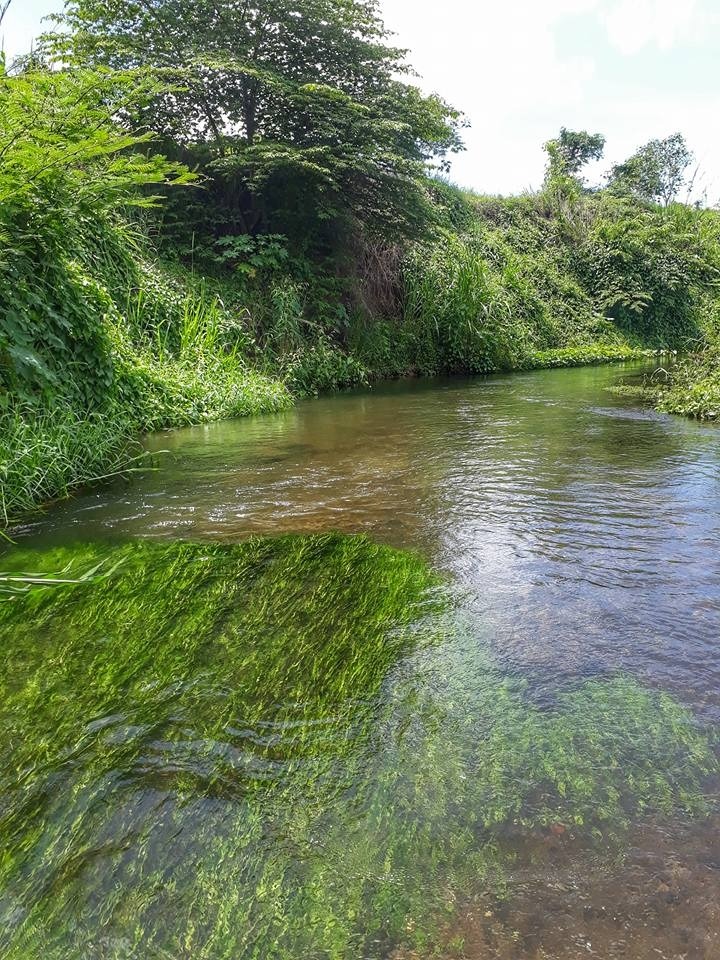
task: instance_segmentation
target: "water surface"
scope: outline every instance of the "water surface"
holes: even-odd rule
[[[104,957],[419,957],[428,955],[506,958],[710,958],[720,955],[720,852],[712,807],[717,794],[707,747],[720,722],[720,435],[717,428],[654,413],[606,389],[635,374],[635,368],[599,367],[473,379],[402,382],[303,403],[285,413],[164,433],[147,441],[158,454],[158,471],[77,497],[16,532],[27,563],[59,569],[69,556],[88,563],[130,551],[117,584],[32,611],[23,629],[11,623],[6,704],[0,727],[10,754],[12,890],[2,903],[14,956]],[[237,590],[194,577],[204,552],[281,534],[301,535],[264,559],[259,581],[247,553],[229,553]],[[177,605],[154,605],[155,619],[142,609],[154,590]],[[177,540],[192,541],[199,555],[169,554]],[[140,538],[157,546],[138,561],[131,544]],[[332,531],[368,539],[317,539]],[[16,758],[26,722],[27,756]]]
[[[717,720],[720,707],[720,665],[714,651],[720,623],[720,436],[718,428],[642,409],[604,389],[632,377],[631,370],[607,366],[463,380],[408,381],[302,403],[286,413],[157,434],[147,443],[151,450],[162,451],[159,470],[129,484],[106,488],[61,505],[25,531],[28,542],[48,544],[77,539],[147,537],[235,542],[252,534],[339,532],[367,534],[379,543],[416,550],[467,589],[499,656],[511,667],[555,678],[559,670],[572,676],[621,667],[661,687],[672,687],[695,709]]]

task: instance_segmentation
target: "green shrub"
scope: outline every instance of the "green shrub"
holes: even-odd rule
[[[653,391],[659,407],[663,411],[684,415],[703,420],[715,420],[720,418],[720,350],[710,347],[704,353],[686,358],[671,368],[668,382]]]
[[[251,369],[243,354],[251,341],[245,325],[201,285],[199,289],[176,271],[167,274],[158,263],[150,269],[141,257],[132,263],[131,283],[124,287],[114,284],[115,276],[100,279],[90,273],[82,275],[83,306],[97,333],[98,357],[89,349],[86,368],[41,365],[37,373],[44,381],[26,379],[25,386],[8,392],[0,409],[0,519],[7,524],[38,504],[67,495],[72,489],[127,470],[140,450],[136,438],[144,431],[284,409],[293,401],[281,382]],[[38,318],[49,313],[68,321],[72,350],[87,342],[77,338],[69,319],[44,301],[37,309]],[[44,350],[42,341],[35,339],[33,350]],[[94,314],[89,305],[96,303],[103,305]]]
[[[301,347],[298,351],[282,356],[278,362],[280,375],[289,389],[298,396],[308,396],[329,391],[368,383],[368,371],[359,359],[347,353],[327,339],[324,338]]]
[[[425,372],[446,371],[484,372],[526,366],[535,351],[597,340],[603,327],[591,301],[562,259],[544,249],[533,248],[531,243],[517,243],[514,235],[497,228],[489,229],[480,222],[471,235],[442,234],[430,248],[420,248],[411,256],[406,272],[406,310],[405,321],[414,338],[417,368]]]

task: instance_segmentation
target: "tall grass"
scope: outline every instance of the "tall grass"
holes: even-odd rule
[[[588,297],[548,251],[520,252],[500,233],[479,226],[466,236],[447,233],[437,238],[430,248],[418,248],[409,259],[405,271],[405,324],[412,339],[411,349],[417,367],[424,372],[461,371],[474,373],[529,367],[538,352],[601,341],[620,342],[621,337],[605,325]]]
[[[570,224],[568,210],[552,192],[513,198],[482,197],[466,194],[446,184],[434,185],[444,225],[431,240],[414,245],[400,262],[388,259],[397,272],[393,283],[383,270],[385,286],[401,291],[401,319],[384,317],[380,323],[357,322],[349,340],[370,372],[472,373],[630,359],[660,349],[688,349],[689,339],[712,327],[718,310],[717,279],[720,261],[719,220],[715,214],[678,207],[667,211],[635,204],[629,207],[609,196],[576,194]],[[702,409],[705,393],[715,405],[710,377],[692,402]]]
[[[104,324],[113,376],[105,399],[86,405],[79,401],[79,390],[70,389],[31,401],[9,402],[0,414],[0,522],[11,523],[39,504],[66,496],[76,488],[136,469],[142,447],[138,437],[146,431],[285,409],[293,400],[282,382],[252,369],[242,355],[243,334],[232,314],[225,310],[221,300],[205,291],[179,286],[175,275],[164,276],[157,266],[147,287],[140,286],[129,293],[123,310],[110,310]],[[73,386],[68,373],[64,385]]]
[[[66,496],[72,489],[127,471],[141,452],[131,420],[117,408],[93,414],[82,413],[58,402],[54,409],[24,405],[0,415],[0,521],[7,524],[19,518],[38,504]]]
[[[201,284],[198,289],[187,285],[179,297],[169,286],[178,274],[160,275],[162,282],[151,298],[143,288],[138,292],[130,325],[116,324],[114,334],[118,391],[125,405],[131,409],[138,428],[148,430],[256,414],[284,409],[293,401],[279,378],[266,375],[253,368],[246,356],[251,339],[242,319],[226,308],[218,295],[211,293]]]

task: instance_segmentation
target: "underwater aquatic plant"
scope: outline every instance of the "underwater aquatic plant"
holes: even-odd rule
[[[4,568],[63,570],[69,555],[86,568],[122,563],[101,580],[36,589],[0,607],[3,667],[0,683],[0,829],[5,855],[0,865],[0,909],[4,955],[19,960],[33,955],[78,960],[94,950],[104,957],[182,957],[243,960],[384,957],[397,943],[430,944],[436,922],[463,893],[502,886],[513,861],[508,836],[560,823],[582,835],[616,835],[640,815],[679,809],[696,816],[704,812],[703,780],[718,769],[709,738],[681,705],[624,677],[595,680],[559,694],[552,705],[538,706],[526,684],[505,677],[493,664],[472,621],[460,622],[447,590],[419,557],[354,536],[255,538],[234,546],[143,541],[114,547],[90,545],[5,555]]]

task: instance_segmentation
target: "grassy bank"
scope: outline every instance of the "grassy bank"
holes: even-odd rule
[[[327,185],[304,181],[308,162],[317,176],[317,149],[308,147],[300,168],[267,148],[262,163],[280,164],[251,180],[245,146],[163,144],[168,156],[194,161],[199,175],[178,159],[167,159],[143,127],[128,122],[173,92],[152,74],[95,64],[55,71],[32,66],[15,77],[0,73],[0,522],[9,523],[38,504],[67,495],[74,488],[127,469],[137,455],[143,431],[281,410],[296,398],[400,375],[466,374],[637,359],[649,351],[709,342],[717,325],[720,219],[717,212],[670,203],[669,207],[610,191],[587,192],[579,180],[551,167],[543,189],[534,195],[510,198],[481,197],[428,177],[427,162],[456,144],[454,112],[438,100],[415,101],[417,95],[383,77],[407,130],[419,124],[426,145],[394,143],[396,167],[388,179],[386,144],[376,144],[378,165],[350,176],[375,192],[352,195],[345,158],[322,175],[332,180],[332,196],[345,189],[342,208],[328,200]],[[709,416],[717,404],[717,353],[706,353],[699,364],[680,367],[672,388],[661,399],[667,410]],[[341,111],[360,107],[332,98],[323,101],[322,110]],[[295,216],[286,191],[301,191],[303,210]],[[368,97],[375,96],[377,78],[368,81]]]
[[[108,377],[105,394],[86,400],[82,394],[83,383],[66,382],[56,394],[14,397],[0,412],[0,517],[6,524],[23,516],[37,505],[69,495],[76,488],[123,474],[143,465],[140,437],[146,431],[283,410],[297,398],[391,377],[460,372],[486,372],[632,360],[644,357],[648,351],[615,341],[533,350],[530,336],[524,349],[511,357],[499,357],[497,333],[465,332],[463,350],[448,359],[455,347],[448,339],[428,336],[426,326],[435,323],[431,314],[407,323],[358,318],[352,333],[353,343],[342,345],[325,332],[315,336],[304,335],[302,313],[278,318],[290,343],[277,345],[277,332],[261,320],[263,305],[255,301],[255,315],[238,303],[240,292],[228,285],[199,283],[178,269],[163,267],[159,261],[152,268],[152,297],[147,292],[148,277],[141,274],[139,284],[124,291],[123,303],[114,302],[105,288],[112,309],[97,320],[106,341]],[[226,306],[219,293],[226,294],[233,306]],[[400,337],[405,349],[396,349]],[[456,331],[451,321],[447,333]]]
[[[140,358],[136,372],[143,390],[136,383],[131,406],[115,402],[93,412],[81,412],[70,405],[52,407],[34,404],[14,406],[0,414],[0,518],[6,525],[21,518],[41,504],[67,497],[80,488],[122,476],[147,467],[140,438],[147,431],[283,410],[292,405],[295,396],[370,382],[381,376],[414,375],[415,370],[398,368],[391,373],[377,374],[352,357],[327,348],[312,348],[289,367],[297,377],[297,366],[302,366],[301,386],[294,395],[285,382],[239,364],[200,369],[174,363],[158,364],[151,358]],[[535,353],[521,367],[527,369],[629,361],[646,358],[649,351],[612,345],[595,344],[584,348],[565,348]],[[310,363],[324,376],[320,382],[307,374]]]
[[[655,397],[658,407],[663,411],[691,417],[702,420],[715,420],[720,418],[720,350],[716,344],[706,346],[704,351],[686,358],[674,367],[667,383],[658,390]]]
[[[115,403],[90,412],[59,406],[32,405],[14,407],[0,415],[0,520],[6,524],[22,517],[38,505],[66,497],[78,488],[130,473],[146,465],[140,440],[146,430],[190,424],[284,409],[292,402],[283,384],[243,368],[232,371],[190,371],[173,367],[161,371],[172,380],[155,379],[147,395],[138,399],[147,403],[147,407],[128,407]],[[187,378],[182,388],[173,392],[172,384],[178,376]],[[167,404],[180,400],[171,415],[167,410]]]
[[[216,296],[188,279],[183,285],[175,273],[166,275],[155,267],[150,274],[141,262],[137,274],[138,284],[111,296],[109,286],[100,286],[107,308],[99,317],[92,314],[92,304],[83,303],[102,335],[102,350],[97,358],[101,382],[65,377],[57,390],[18,391],[0,411],[0,519],[8,523],[42,503],[66,496],[75,488],[125,473],[141,464],[140,436],[147,431],[285,409],[293,400],[284,383],[252,367],[241,351],[233,324],[237,321]],[[46,373],[54,387],[53,371],[46,366]],[[93,389],[89,398],[84,391],[89,386]],[[100,284],[92,277],[95,293]]]
[[[382,248],[359,273],[338,268],[335,276],[275,264],[252,275],[242,270],[188,269],[180,257],[170,258],[122,221],[95,222],[85,244],[31,249],[4,274],[7,296],[27,329],[40,328],[38,337],[6,351],[4,372],[8,385],[0,415],[0,515],[7,524],[41,503],[68,495],[75,488],[132,468],[141,449],[138,439],[145,431],[284,409],[299,397],[397,376],[489,372],[633,360],[682,341],[682,335],[661,317],[612,319],[574,261],[574,246],[557,233],[557,222],[543,217],[540,198],[527,199],[519,212],[515,201],[494,201],[490,216],[487,203],[444,188],[436,207],[441,224],[432,240],[406,245],[401,252]],[[448,197],[463,205],[465,221],[458,226],[448,214]],[[689,311],[686,332],[700,319]],[[680,384],[662,402],[685,390]]]

